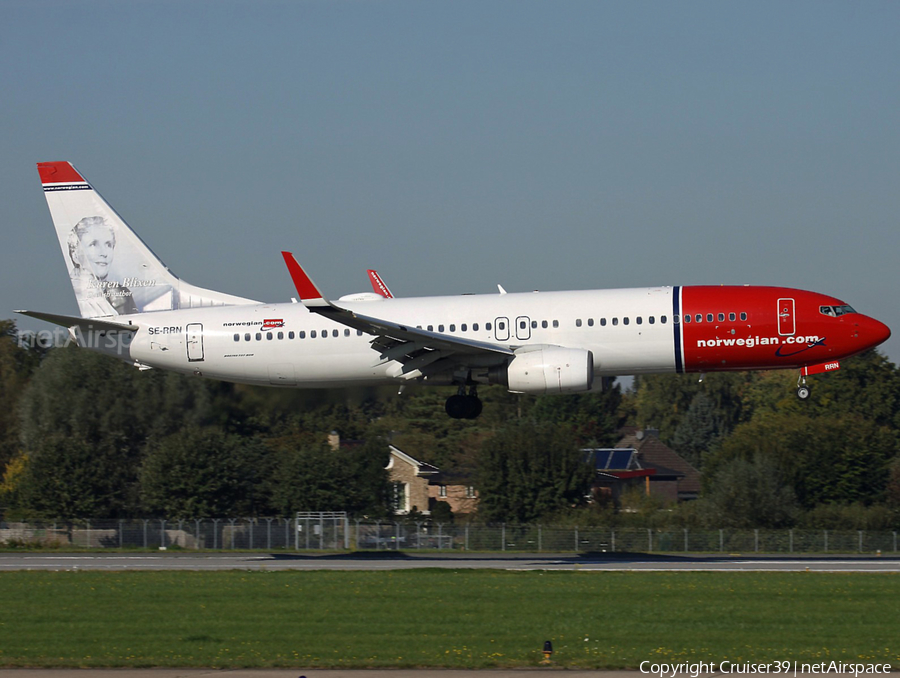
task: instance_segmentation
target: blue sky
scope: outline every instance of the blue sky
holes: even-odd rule
[[[397,296],[507,291],[712,283],[774,284],[829,293],[900,330],[898,255],[900,243],[900,4],[893,2],[327,2],[155,2],[6,0],[0,29],[1,135],[0,202],[8,245],[0,249],[0,318],[12,317],[15,308],[78,313],[34,167],[37,161],[71,160],[176,274],[195,284],[268,301],[287,300],[294,292],[278,251],[290,248],[330,296],[368,290],[365,268],[377,268]],[[900,336],[882,349],[900,361]],[[19,326],[39,330],[43,325],[25,318]]]

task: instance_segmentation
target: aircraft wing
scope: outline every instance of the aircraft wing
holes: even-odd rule
[[[513,350],[505,346],[432,332],[415,327],[371,316],[363,315],[336,305],[325,298],[290,252],[282,253],[302,303],[310,310],[334,321],[364,332],[373,336],[372,347],[380,353],[382,362],[394,360],[404,365],[399,376],[411,378],[448,369],[453,366],[473,361],[480,363],[500,363],[508,356],[514,355]]]

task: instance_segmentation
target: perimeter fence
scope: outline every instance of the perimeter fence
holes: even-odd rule
[[[869,553],[898,554],[898,531],[828,530],[798,529],[780,530],[605,528],[531,525],[437,524],[428,522],[372,521],[350,518],[342,513],[307,513],[290,517],[244,518],[169,521],[164,519],[100,520],[45,524],[0,522],[0,545],[18,547],[37,546],[50,547],[221,550],[339,551],[358,550],[402,550],[585,553],[589,552],[696,553]]]

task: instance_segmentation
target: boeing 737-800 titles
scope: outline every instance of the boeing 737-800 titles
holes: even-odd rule
[[[455,418],[476,418],[482,409],[476,390],[479,385],[499,384],[513,392],[540,394],[577,393],[591,390],[602,376],[773,369],[798,369],[798,396],[809,397],[806,376],[839,369],[841,360],[887,341],[890,328],[831,296],[788,288],[753,286],[696,286],[520,293],[408,298],[395,298],[375,271],[368,272],[374,291],[328,300],[290,253],[282,253],[302,303],[264,303],[189,285],[172,274],[69,162],[39,163],[40,177],[80,310],[81,318],[27,311],[20,312],[67,327],[80,346],[123,359],[141,368],[157,368],[228,381],[296,388],[315,388],[414,382],[457,387],[446,403],[446,413]]]

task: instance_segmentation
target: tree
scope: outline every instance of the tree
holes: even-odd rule
[[[706,506],[709,526],[741,528],[784,528],[793,524],[797,510],[793,492],[784,482],[777,471],[761,455],[751,459],[733,459],[719,468],[710,483],[710,489],[700,501]]]
[[[121,475],[115,470],[117,460],[101,453],[83,440],[55,435],[41,442],[27,458],[22,478],[17,489],[21,505],[17,507],[24,517],[33,520],[66,520],[114,517],[119,514],[129,488],[121,483]]]
[[[267,449],[258,439],[225,433],[216,428],[189,429],[164,437],[150,445],[139,472],[140,492],[144,510],[172,520],[260,515],[268,512],[268,506],[261,482],[268,474]]]
[[[19,334],[13,320],[0,320],[0,471],[18,454],[20,443],[19,403],[26,384],[32,373],[38,365],[42,351],[32,343],[22,345],[18,342]]]
[[[604,391],[565,395],[547,395],[539,397],[529,415],[538,422],[564,423],[570,425],[579,444],[594,447],[606,447],[615,443],[621,422],[619,411],[622,400],[621,387],[615,383]]]
[[[273,506],[282,515],[289,515],[297,511],[344,511],[357,515],[382,516],[388,514],[387,443],[381,439],[373,437],[361,446],[344,447],[334,450],[323,444],[313,444],[304,439],[296,440],[284,438],[277,441],[277,459],[269,484]]]
[[[888,462],[897,455],[897,440],[892,430],[854,415],[816,418],[789,413],[760,412],[751,421],[737,427],[731,435],[721,443],[708,459],[704,469],[706,481],[733,460],[757,460],[781,475],[785,482],[794,489],[798,502],[807,509],[821,503],[870,503],[883,500],[888,478]]]
[[[704,456],[720,438],[728,433],[723,415],[716,407],[713,399],[703,392],[698,392],[693,398],[687,412],[676,429],[672,438],[673,448],[683,457],[696,468],[701,468]]]
[[[583,504],[590,488],[592,473],[568,426],[521,422],[511,424],[483,444],[478,463],[479,513],[489,521],[531,522],[566,507]]]

